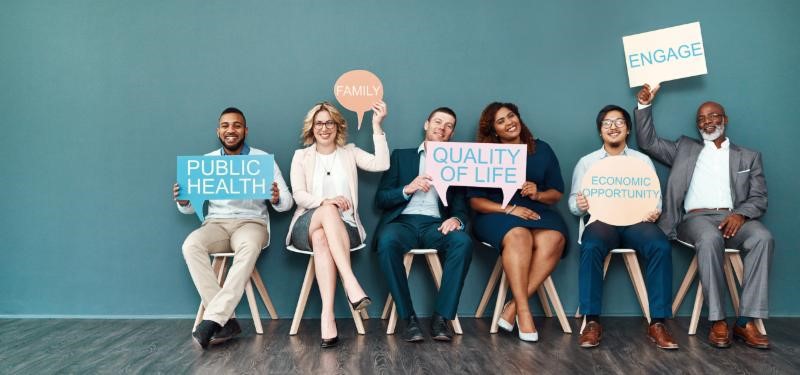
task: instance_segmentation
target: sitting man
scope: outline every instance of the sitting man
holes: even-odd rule
[[[645,275],[651,320],[648,332],[649,337],[660,349],[677,349],[678,345],[673,339],[664,324],[665,319],[671,317],[672,275],[671,246],[667,238],[654,222],[659,216],[659,211],[655,210],[637,224],[626,226],[613,226],[600,221],[594,221],[586,227],[582,235],[579,277],[580,310],[586,317],[587,323],[579,340],[579,346],[586,348],[598,347],[602,334],[602,328],[598,319],[601,311],[604,259],[612,249],[621,247],[634,249],[647,260]],[[602,159],[619,155],[631,156],[643,160],[653,169],[652,161],[643,154],[627,147],[627,140],[630,134],[630,114],[620,106],[608,105],[599,112],[596,121],[603,145],[600,149],[581,158],[575,168],[572,180],[572,188],[569,199],[570,211],[577,216],[585,216],[590,207],[586,197],[580,192],[581,184],[585,174],[593,164]],[[659,200],[658,209],[662,206]]]
[[[415,248],[435,248],[444,261],[441,288],[438,294],[431,324],[431,334],[434,340],[450,341],[452,337],[447,322],[455,318],[464,281],[471,262],[472,252],[471,238],[464,230],[468,214],[463,188],[450,187],[447,192],[448,208],[443,206],[430,182],[431,178],[425,172],[426,141],[446,142],[451,138],[456,124],[456,115],[450,108],[443,107],[433,110],[424,124],[425,140],[418,148],[400,149],[392,152],[390,169],[383,174],[376,195],[376,205],[385,211],[376,230],[376,240],[380,266],[387,278],[391,294],[395,302],[398,314],[406,323],[403,339],[409,342],[418,342],[424,340],[412,304],[403,261],[404,254]]]
[[[646,85],[638,93],[638,108],[635,112],[637,141],[641,149],[657,160],[671,167],[664,203],[664,210],[658,223],[670,239],[678,238],[694,246],[697,254],[699,275],[709,308],[709,319],[712,323],[709,338],[711,345],[722,348],[729,347],[731,343],[723,302],[725,284],[723,271],[725,248],[736,248],[745,251],[743,289],[738,319],[733,330],[734,336],[749,346],[764,349],[769,349],[769,339],[758,331],[753,318],[768,318],[768,276],[774,245],[772,234],[757,220],[767,210],[767,191],[760,153],[732,144],[726,135],[728,118],[722,105],[711,101],[703,103],[697,110],[696,124],[702,141],[684,136],[673,142],[658,137],[655,130],[651,104],[658,90]]]
[[[266,200],[209,200],[208,212],[202,225],[187,236],[182,248],[183,254],[193,281],[201,297],[205,310],[202,321],[193,334],[194,339],[205,350],[209,345],[223,342],[240,333],[241,329],[232,315],[241,298],[262,248],[269,243],[269,218]],[[239,109],[230,107],[224,110],[219,119],[217,134],[223,147],[205,155],[258,155],[266,152],[248,146],[245,141],[248,130],[244,115]],[[271,198],[269,202],[276,211],[284,212],[290,209],[294,202],[277,164],[275,163]],[[235,255],[223,287],[218,286],[217,278],[212,269],[209,254],[233,251]],[[176,183],[172,189],[180,213],[193,214],[204,207],[193,207],[188,200],[177,200],[181,187]]]

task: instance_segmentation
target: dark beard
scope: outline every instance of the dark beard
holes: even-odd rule
[[[228,146],[227,146],[222,137],[219,137],[219,140],[223,147],[227,150],[231,152],[235,152],[241,148],[244,142],[244,138],[243,138],[237,143],[233,146],[232,147]]]
[[[609,146],[613,148],[615,148],[621,146],[623,142],[621,141],[617,142],[609,143]]]

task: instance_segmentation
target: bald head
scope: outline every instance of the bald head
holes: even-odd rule
[[[716,102],[710,101],[706,101],[699,106],[697,112],[698,116],[704,113],[717,113],[723,115],[725,115],[724,107],[720,104]]]

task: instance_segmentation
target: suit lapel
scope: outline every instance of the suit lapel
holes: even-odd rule
[[[731,193],[732,202],[736,203],[736,199],[735,178],[737,173],[739,169],[739,165],[741,160],[741,150],[736,146],[730,143],[729,148],[729,181]]]
[[[703,149],[703,144],[699,145],[695,143],[692,143],[694,146],[689,157],[687,161],[686,176],[686,183],[683,190],[684,193],[688,191],[690,185],[692,180],[694,171],[696,168],[697,161],[699,156]]]
[[[312,143],[312,145],[306,148],[304,155],[304,161],[303,161],[305,177],[306,184],[306,188],[308,192],[313,192],[313,174],[314,176],[316,158],[315,157],[315,147]]]

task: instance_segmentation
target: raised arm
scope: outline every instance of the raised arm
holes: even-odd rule
[[[654,122],[652,114],[652,102],[660,88],[657,87],[651,90],[649,85],[645,84],[637,95],[638,105],[634,113],[636,132],[636,137],[639,148],[646,153],[657,160],[669,166],[672,165],[677,153],[677,142],[675,142],[659,138],[655,130]]]

